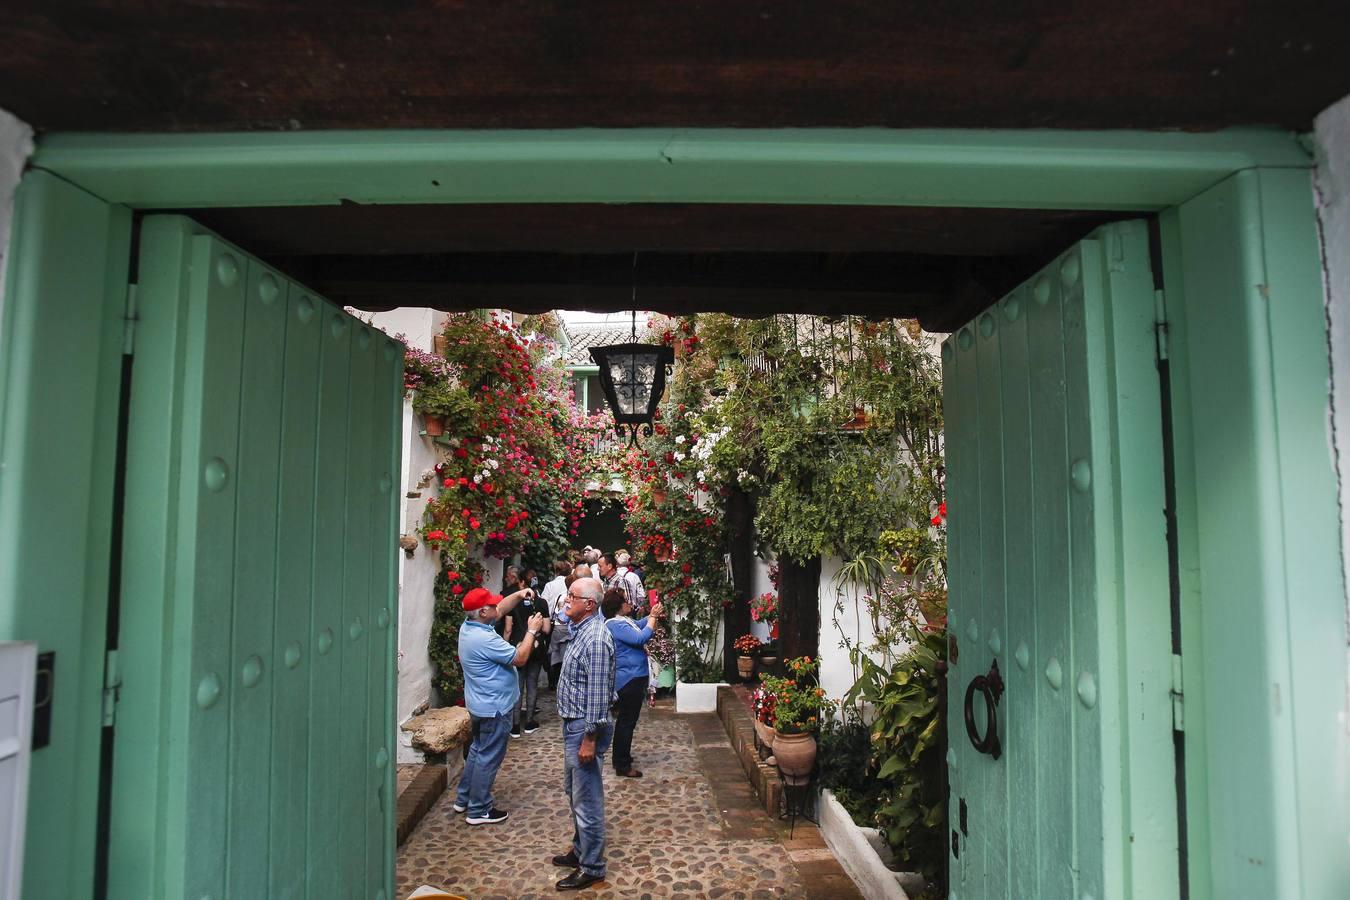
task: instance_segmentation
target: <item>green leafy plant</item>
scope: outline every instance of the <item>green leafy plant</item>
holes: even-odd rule
[[[845,697],[846,704],[862,701],[872,705],[873,717],[870,727],[872,761],[880,791],[874,818],[899,862],[941,886],[946,847],[945,751],[942,728],[941,687],[945,673],[946,631],[908,625],[912,646],[888,668],[864,658],[862,676]]]
[[[819,784],[824,789],[829,789],[857,823],[870,824],[875,823],[877,810],[887,783],[876,778],[876,765],[873,752],[871,728],[855,715],[841,720],[829,720],[824,723],[817,738],[818,742]]]
[[[412,404],[415,412],[424,416],[429,415],[452,420],[463,420],[468,418],[473,410],[473,403],[468,393],[463,387],[444,380],[427,382],[415,392]]]

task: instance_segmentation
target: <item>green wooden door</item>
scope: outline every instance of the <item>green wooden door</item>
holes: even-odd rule
[[[1172,690],[1172,646],[1157,334],[1161,295],[1155,297],[1145,223],[1128,221],[1101,228],[947,340],[943,347],[951,570],[949,622],[954,650],[949,676],[950,865],[952,898],[1053,898],[1170,897],[1178,895],[1177,795]],[[987,699],[970,685],[996,662],[1005,688],[995,707],[1001,755],[978,751],[965,722],[968,691],[976,738],[987,737]]]
[[[122,683],[116,717],[109,875],[110,896],[132,898],[390,897],[393,883],[395,553],[402,354],[398,344],[183,217],[154,215],[142,223],[136,304],[138,316],[129,411],[123,585],[118,655]]]

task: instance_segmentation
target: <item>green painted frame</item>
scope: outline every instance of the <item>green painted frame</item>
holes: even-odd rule
[[[1327,850],[1350,808],[1345,789],[1285,775],[1268,790],[1248,791],[1253,779],[1335,759],[1336,686],[1344,682],[1344,621],[1326,617],[1345,589],[1336,541],[1336,482],[1324,430],[1329,399],[1326,332],[1307,154],[1292,134],[1252,129],[1200,135],[1115,132],[894,131],[864,130],[733,131],[395,132],[189,135],[52,135],[43,139],[21,189],[2,344],[10,375],[0,375],[0,447],[25,446],[27,461],[0,483],[0,531],[19,536],[6,559],[50,560],[49,534],[103,530],[109,505],[90,501],[89,485],[27,479],[28,473],[89,472],[95,485],[112,483],[106,435],[64,443],[37,426],[28,411],[35,384],[51,383],[65,396],[94,398],[103,423],[115,408],[106,366],[31,353],[31,344],[78,316],[85,324],[119,321],[123,296],[112,273],[130,254],[130,234],[44,227],[63,207],[43,170],[81,188],[97,202],[79,221],[126,221],[126,209],[339,203],[604,202],[713,202],[1090,208],[1161,212],[1171,334],[1183,581],[1191,896],[1229,896],[1234,883],[1272,885],[1278,892],[1344,882],[1344,854]],[[48,593],[39,566],[27,565],[21,578],[0,578],[0,634],[101,652],[102,588],[95,579],[32,622],[15,613],[19,597]],[[1234,753],[1223,718],[1234,710],[1221,689],[1254,645],[1262,662],[1239,679],[1252,696],[1297,698],[1265,716],[1249,716],[1244,738],[1251,752]],[[84,891],[88,844],[29,839],[29,870],[63,871]],[[1231,559],[1260,577],[1261,590],[1241,595],[1241,616],[1228,615]],[[54,270],[52,261],[96,252],[98,278]],[[59,311],[39,297],[46,281],[72,285],[85,278]],[[34,809],[51,801],[46,764],[35,759]],[[1242,791],[1242,830],[1215,818],[1235,811],[1214,798]],[[1295,614],[1323,632],[1293,654]],[[1240,477],[1231,477],[1234,439],[1253,439],[1240,445]],[[92,573],[102,551],[96,543],[80,556]],[[1217,509],[1253,517],[1222,527]],[[87,779],[72,800],[93,809]],[[1282,297],[1279,317],[1271,316],[1268,295]],[[60,515],[36,515],[39,497]],[[50,827],[42,813],[34,813],[34,830]]]

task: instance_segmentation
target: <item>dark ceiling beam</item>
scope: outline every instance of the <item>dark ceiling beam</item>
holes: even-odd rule
[[[837,0],[831,3],[635,3],[625,0],[560,3],[442,3],[420,0],[381,5],[353,0],[293,0],[287,3],[54,3],[49,0],[8,0],[0,20],[0,93],[6,108],[42,130],[115,131],[215,131],[293,129],[672,127],[812,127],[1160,129],[1211,130],[1240,125],[1274,125],[1306,131],[1317,113],[1349,91],[1346,0],[1209,0],[1205,2],[1089,0],[1071,4],[936,3],[931,0]]]
[[[1129,215],[1115,211],[859,206],[798,206],[765,204],[401,204],[292,207],[256,207],[177,210],[260,255],[361,255],[535,251],[597,254],[634,252],[870,252],[965,256],[1009,256],[1063,248],[1101,224]]]

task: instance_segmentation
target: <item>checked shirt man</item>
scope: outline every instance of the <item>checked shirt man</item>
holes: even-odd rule
[[[592,577],[575,580],[563,600],[572,635],[564,658],[557,689],[557,711],[562,720],[564,744],[564,788],[568,796],[574,827],[571,850],[552,859],[555,865],[574,867],[575,871],[555,885],[560,890],[577,890],[602,881],[606,875],[604,790],[600,762],[614,735],[609,711],[614,698],[615,664],[614,642],[599,610],[603,589],[601,583]]]

